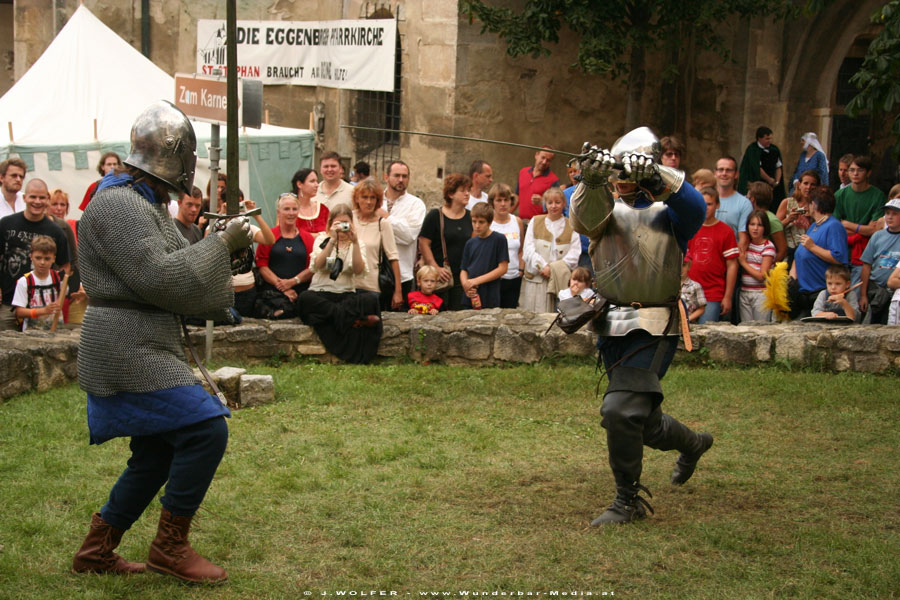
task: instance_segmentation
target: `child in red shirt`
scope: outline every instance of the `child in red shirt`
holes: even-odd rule
[[[418,290],[410,292],[408,295],[409,314],[426,314],[435,315],[438,313],[443,301],[434,291],[437,284],[438,272],[436,268],[429,265],[421,266],[416,275]]]
[[[700,190],[707,205],[706,219],[700,230],[689,242],[688,250],[693,260],[688,276],[702,286],[707,302],[705,310],[698,322],[702,324],[711,321],[718,321],[720,316],[730,313],[735,284],[737,280],[739,251],[732,228],[715,218],[716,210],[719,206],[719,198],[716,189],[711,187],[705,187]]]

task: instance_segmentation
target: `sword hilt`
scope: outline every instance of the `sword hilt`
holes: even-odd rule
[[[236,213],[237,214],[224,214],[209,212],[204,212],[203,216],[208,219],[230,219],[238,217],[250,217],[261,213],[262,209],[260,206],[249,211]]]

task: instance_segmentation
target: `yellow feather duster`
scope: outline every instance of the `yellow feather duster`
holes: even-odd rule
[[[763,305],[767,309],[772,310],[776,321],[787,321],[789,318],[790,307],[788,297],[788,285],[789,273],[786,260],[776,264],[766,275],[765,299]]]

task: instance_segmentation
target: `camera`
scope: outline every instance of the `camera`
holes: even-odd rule
[[[340,222],[336,223],[336,230],[339,232],[345,232],[343,233],[349,232],[350,228],[350,223],[348,222]]]

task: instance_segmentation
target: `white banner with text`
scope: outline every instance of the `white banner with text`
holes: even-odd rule
[[[377,91],[393,91],[396,43],[396,21],[392,19],[348,20],[303,22],[293,21],[237,21],[237,70],[238,76],[259,79],[265,84],[286,84]],[[225,72],[226,54],[226,29],[224,20],[200,19],[198,23],[197,60],[197,73],[211,75],[218,68]]]

